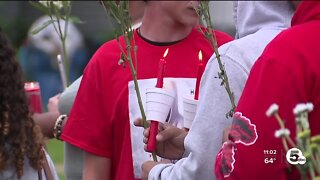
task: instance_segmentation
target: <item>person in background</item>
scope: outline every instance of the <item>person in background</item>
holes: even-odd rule
[[[219,179],[225,178],[228,179],[300,179],[300,175],[298,170],[295,166],[286,162],[286,153],[281,138],[275,136],[275,132],[280,129],[280,125],[274,117],[267,117],[266,112],[274,102],[279,106],[278,112],[281,118],[285,120],[285,126],[290,132],[290,137],[295,141],[297,136],[296,129],[296,121],[293,110],[297,104],[309,102],[313,104],[313,110],[309,114],[309,125],[312,136],[320,134],[320,125],[319,121],[320,113],[320,63],[319,59],[320,55],[320,46],[318,45],[320,41],[320,3],[316,1],[301,1],[296,10],[291,22],[291,27],[282,32],[271,41],[253,66],[235,112],[229,134],[229,141],[225,142],[216,160],[215,171]],[[274,151],[275,158],[273,162],[266,163],[264,158],[268,158],[270,150]],[[292,151],[292,160],[296,155],[300,159],[299,154]],[[311,178],[310,174],[305,179]],[[301,153],[305,150],[300,149]],[[292,1],[296,4],[299,2]]]
[[[149,154],[143,152],[142,135],[142,128],[134,128],[133,121],[134,117],[139,117],[137,102],[133,100],[134,93],[131,73],[128,67],[119,66],[120,52],[119,45],[115,39],[101,46],[92,58],[85,70],[76,99],[61,137],[65,141],[84,150],[83,179],[129,179],[140,178],[140,160],[133,160],[133,158],[150,159]],[[195,9],[199,5],[197,1],[147,1],[141,26],[134,33],[135,42],[138,47],[137,58],[138,79],[141,89],[155,86],[159,61],[166,49],[170,49],[167,57],[166,74],[173,83],[187,84],[189,85],[180,88],[189,92],[190,88],[194,88],[198,62],[198,52],[202,50],[204,63],[212,55],[213,51],[203,34],[196,28],[198,17]],[[225,33],[215,31],[219,46],[233,39]],[[182,120],[182,115],[175,109],[174,115],[179,116]],[[120,36],[120,43],[124,47],[124,39]],[[182,122],[174,122],[181,127]],[[182,83],[181,78],[185,78],[185,83]]]
[[[48,102],[47,107],[48,111],[41,113],[34,113],[33,118],[37,125],[40,125],[43,135],[48,139],[55,138],[54,133],[56,130],[57,120],[66,115],[69,115],[72,106],[79,87],[82,76],[81,76],[76,80],[64,91],[50,98]],[[82,179],[82,174],[83,154],[82,150],[66,142],[64,149],[64,169],[65,175],[68,180],[73,180]],[[133,27],[139,27],[141,24],[141,19],[143,15],[144,5],[144,1],[131,1],[130,4],[130,11],[132,18]],[[66,121],[65,119],[62,124],[61,131],[62,131]],[[56,139],[60,140],[59,138]]]
[[[54,138],[53,131],[55,124],[57,120],[60,115],[69,115],[72,106],[79,87],[80,82],[82,78],[82,75],[75,80],[73,79],[82,73],[79,68],[74,68],[80,71],[76,71],[70,72],[72,74],[71,79],[73,82],[67,89],[62,92],[50,97],[47,104],[47,111],[42,113],[34,113],[33,118],[37,124],[41,127],[43,135],[47,138]],[[73,160],[66,159],[64,165],[66,176],[69,179],[81,179],[81,173],[75,173],[75,176],[69,174],[69,172],[73,172],[72,170],[68,170],[69,168],[73,169],[77,167],[83,167],[78,164],[83,164],[81,163],[74,163],[76,160],[82,162],[82,156],[73,155],[81,151],[80,149],[76,150],[70,150],[75,148],[75,147],[67,143],[65,145],[65,157],[79,157],[71,159]],[[145,3],[142,1],[130,1],[129,5],[129,9],[132,20],[133,27],[136,28],[140,26],[143,15]],[[83,45],[81,37],[80,32],[76,31],[76,33],[71,35],[71,39],[78,42],[71,43],[72,45],[76,43],[75,47],[70,45],[71,51],[72,54],[76,54],[77,57],[83,57],[79,59],[82,59],[86,56],[84,56],[85,51],[77,50],[81,53],[76,53],[74,49],[78,49]],[[53,42],[48,42],[44,42],[45,45],[44,50],[50,54],[51,54],[53,48],[52,46]],[[45,39],[43,34],[49,34],[48,30],[42,30],[47,32],[37,35],[30,35],[30,39]],[[56,35],[50,33],[50,39],[54,39],[54,44],[59,44],[56,38]],[[75,31],[72,23],[71,32]],[[33,44],[40,49],[41,47],[37,44]],[[79,168],[79,172],[83,172],[81,168]],[[33,42],[40,40],[31,40]],[[48,29],[52,30],[52,26]],[[31,26],[36,28],[36,25]],[[73,147],[68,148],[69,145]],[[39,22],[34,24],[40,24]],[[70,162],[72,164],[69,166]],[[64,121],[63,127],[65,123]],[[77,164],[77,166],[73,165]]]
[[[213,171],[215,158],[218,153],[221,146],[223,129],[231,125],[232,120],[226,118],[226,114],[231,108],[229,97],[225,89],[221,84],[221,79],[217,78],[220,69],[216,58],[214,54],[210,59],[208,63],[201,81],[200,96],[199,102],[195,119],[188,134],[171,126],[165,125],[163,131],[159,133],[157,138],[160,149],[158,153],[164,157],[171,157],[182,158],[174,164],[164,164],[150,161],[143,164],[143,179],[195,179],[208,180],[215,179],[215,175]],[[294,9],[289,1],[234,1],[234,13],[236,28],[236,39],[224,45],[219,48],[222,63],[223,63],[228,76],[231,89],[234,93],[236,103],[240,97],[251,68],[255,61],[261,54],[266,45],[279,33],[290,26],[290,22]],[[145,132],[145,140],[148,136],[148,129]],[[139,126],[139,120],[135,123]]]
[[[32,118],[29,109],[23,83],[21,67],[15,57],[15,53],[8,41],[0,26],[0,100],[0,162],[0,179],[37,179],[44,175],[42,168],[44,165],[45,159],[47,159],[50,170],[54,180],[58,179],[51,159],[42,147],[43,143],[42,135],[39,127],[35,123]]]
[[[50,19],[46,14],[38,19],[31,25],[26,42],[21,47],[18,52],[18,59],[21,65],[26,80],[39,82],[41,90],[42,101],[43,109],[46,109],[45,105],[48,103],[49,98],[63,91],[63,86],[59,71],[57,59],[57,55],[62,53],[62,45],[59,37],[54,28],[53,24],[51,24],[36,34],[31,34],[32,31],[43,24]],[[66,40],[66,48],[68,53],[69,65],[69,81],[71,82],[81,75],[89,59],[87,51],[85,47],[84,40],[80,32],[73,23],[69,22],[68,27],[68,32]],[[61,20],[62,31],[64,31],[64,21]]]

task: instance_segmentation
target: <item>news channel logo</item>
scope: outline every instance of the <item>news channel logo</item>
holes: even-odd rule
[[[302,165],[306,163],[306,158],[303,154],[301,150],[297,148],[291,148],[291,150],[290,148],[286,154],[286,158],[289,163],[293,165],[301,164]]]

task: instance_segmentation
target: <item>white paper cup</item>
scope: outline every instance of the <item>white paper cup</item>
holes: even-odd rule
[[[183,97],[183,109],[184,123],[184,127],[190,129],[191,126],[193,121],[196,114],[197,108],[198,100],[194,100],[193,96],[188,95]]]
[[[167,118],[175,98],[175,93],[166,89],[162,88],[148,88],[146,91],[146,112],[147,120],[152,120],[157,121],[163,123],[165,122]]]

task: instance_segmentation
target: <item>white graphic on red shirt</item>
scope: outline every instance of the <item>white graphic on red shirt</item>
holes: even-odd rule
[[[234,157],[235,153],[236,145],[237,143],[249,146],[255,143],[258,138],[257,130],[255,125],[251,123],[251,120],[244,116],[243,116],[241,112],[236,112],[233,117],[233,120],[230,132],[229,133],[229,140],[223,144],[219,154],[217,156],[216,160],[215,171],[217,178],[218,179],[222,179],[230,176],[234,169],[234,164],[236,161]]]

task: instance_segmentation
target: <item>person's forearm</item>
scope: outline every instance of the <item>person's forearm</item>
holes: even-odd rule
[[[46,112],[44,113],[36,113],[32,116],[36,124],[40,126],[41,129],[44,136],[49,138],[53,138],[53,129],[56,121],[60,114],[57,112]]]
[[[83,180],[101,180],[99,179],[107,180],[111,179],[111,160],[107,158],[102,157],[91,154],[92,153],[85,152],[84,156],[83,173]]]

